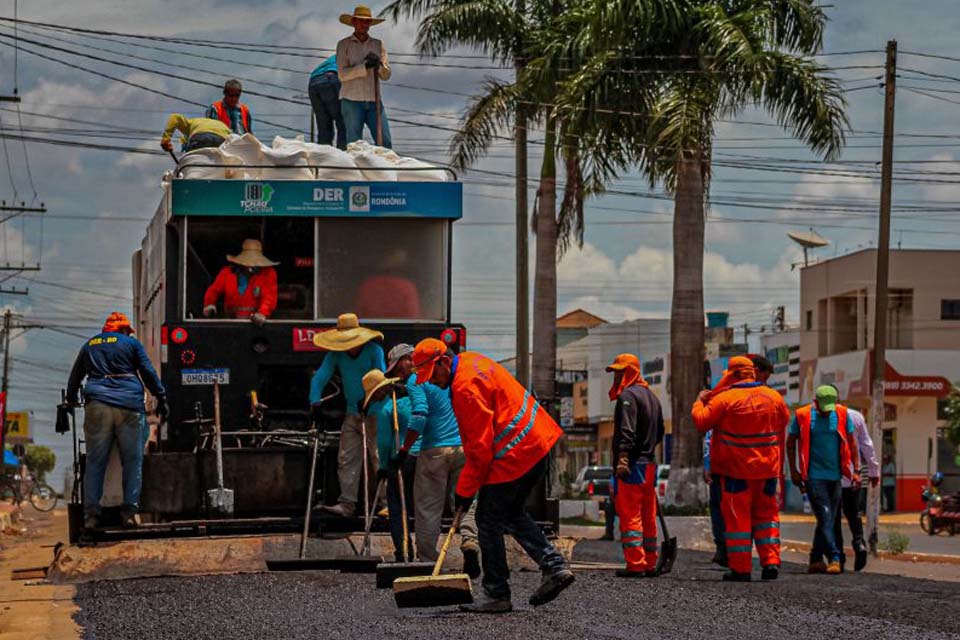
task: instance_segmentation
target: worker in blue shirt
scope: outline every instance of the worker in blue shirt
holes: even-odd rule
[[[722,567],[727,567],[726,548],[724,534],[724,523],[721,509],[722,479],[712,474],[710,460],[710,448],[713,429],[705,433],[703,452],[703,458],[704,478],[709,487],[709,500],[712,534],[716,550],[711,562]]]
[[[84,526],[89,529],[99,526],[104,479],[113,443],[117,443],[121,460],[123,493],[122,523],[126,528],[139,526],[139,500],[141,491],[143,454],[149,435],[144,402],[144,384],[156,400],[156,413],[163,420],[169,415],[165,389],[141,343],[131,336],[134,332],[127,317],[123,313],[115,312],[109,316],[100,333],[90,339],[81,349],[72,368],[67,387],[67,401],[74,406],[80,405],[79,393],[83,381],[84,413],[83,429],[86,447],[86,460],[84,478]]]
[[[382,371],[375,369],[364,375],[363,381],[366,392],[366,415],[376,423],[379,466],[377,474],[378,482],[387,481],[387,504],[391,537],[394,544],[396,562],[408,562],[413,560],[414,552],[411,534],[411,519],[414,507],[413,485],[420,442],[417,438],[399,472],[390,469],[389,462],[397,450],[397,443],[404,441],[407,436],[411,417],[411,401],[399,380],[395,378],[387,378]],[[406,555],[404,555],[402,509],[404,499],[406,504],[407,524],[407,536]],[[394,400],[396,400],[397,433],[394,432]]]
[[[384,352],[378,341],[383,339],[383,333],[359,326],[358,315],[351,313],[339,315],[336,328],[318,333],[314,337],[314,345],[327,351],[321,364],[312,377],[309,398],[315,414],[322,401],[323,390],[334,375],[339,373],[346,402],[346,413],[341,429],[338,457],[338,476],[341,492],[338,503],[333,506],[323,506],[324,510],[339,516],[353,516],[358,501],[361,472],[363,467],[364,437],[367,442],[368,476],[373,474],[378,466],[378,455],[374,443],[376,439],[376,424],[372,419],[367,425],[361,417],[364,394],[362,379],[365,374],[373,369],[385,370]],[[364,487],[371,487],[370,477],[366,477]]]
[[[346,148],[346,133],[344,121],[341,112],[341,107],[339,94],[341,87],[337,69],[336,56],[332,55],[316,67],[311,74],[308,86],[308,92],[317,127],[316,136],[316,143],[324,145],[332,145],[334,140],[334,126],[336,129],[336,147],[342,150]]]
[[[428,383],[417,385],[412,358],[414,348],[408,344],[398,344],[389,352],[387,373],[406,381],[406,389],[410,399],[412,416],[406,441],[401,451],[412,450],[411,445],[419,435],[421,439],[414,483],[415,521],[418,556],[424,561],[435,561],[438,557],[437,543],[441,530],[441,521],[448,498],[452,503],[455,487],[466,461],[457,422],[450,399],[450,391]],[[473,579],[481,574],[480,556],[475,517],[475,508],[472,504],[470,509],[462,518],[460,528],[462,553],[464,560],[463,570]]]

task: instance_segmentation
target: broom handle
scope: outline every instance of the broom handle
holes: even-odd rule
[[[304,560],[307,546],[307,541],[311,519],[312,503],[315,479],[316,464],[319,442],[319,431],[315,429],[308,485],[307,488],[307,503],[300,549],[299,558]]]
[[[405,493],[402,470],[398,469],[397,473],[401,503],[402,528],[403,540],[403,557],[405,562],[409,557],[409,551],[407,510],[406,506]],[[395,447],[398,452],[400,448],[399,431],[396,391],[394,390],[392,395],[393,407],[393,426],[395,438]]]
[[[448,550],[451,543],[454,532],[459,529],[460,524],[463,514],[462,509],[458,509],[455,514],[453,521],[441,549],[439,556],[432,573],[432,576],[437,576],[439,575]]]
[[[361,415],[362,449],[363,496],[364,514],[366,519],[365,526],[368,533],[372,522],[372,515],[370,515],[369,492],[368,461],[367,462],[368,452],[368,447],[365,420],[365,416]],[[364,546],[368,545],[369,533],[365,536]]]

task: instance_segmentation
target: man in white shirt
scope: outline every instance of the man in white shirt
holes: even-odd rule
[[[841,508],[850,529],[852,538],[851,544],[855,554],[854,570],[859,572],[867,563],[867,547],[864,540],[862,523],[859,513],[860,497],[861,489],[855,489],[846,477],[842,477],[842,487]],[[863,413],[848,407],[848,414],[854,423],[855,435],[859,450],[861,463],[866,465],[870,485],[876,487],[880,480],[880,470],[874,446],[869,434]],[[841,520],[838,516],[835,521],[835,534],[839,548],[843,551],[843,541]],[[840,561],[843,567],[846,558],[844,553]]]
[[[384,82],[392,76],[386,50],[381,40],[369,36],[370,27],[385,20],[373,17],[371,10],[366,6],[358,5],[352,14],[341,14],[340,22],[354,28],[354,34],[338,42],[336,54],[337,70],[341,86],[340,95],[342,115],[346,130],[346,144],[362,139],[365,124],[375,142],[386,148],[393,148],[387,117],[381,101],[379,108],[382,140],[377,141],[377,106],[374,73]]]

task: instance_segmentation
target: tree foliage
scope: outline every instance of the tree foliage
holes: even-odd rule
[[[28,445],[23,460],[24,463],[37,479],[38,481],[43,482],[47,473],[55,469],[56,457],[53,451],[49,448],[45,446],[35,445]]]

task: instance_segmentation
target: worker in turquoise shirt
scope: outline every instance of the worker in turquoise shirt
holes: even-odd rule
[[[414,550],[410,535],[411,530],[410,521],[414,509],[413,484],[416,471],[417,455],[420,449],[420,439],[416,438],[399,472],[390,469],[389,461],[397,450],[397,442],[403,442],[407,436],[411,415],[411,401],[399,379],[386,377],[382,371],[375,369],[363,376],[363,384],[365,391],[365,410],[369,420],[376,424],[377,434],[376,446],[379,458],[378,483],[385,480],[387,484],[386,495],[391,537],[394,544],[396,562],[413,561]],[[403,554],[403,518],[402,513],[403,499],[406,503],[407,523],[407,555]],[[394,400],[396,400],[396,413],[398,433],[394,433]]]
[[[384,352],[379,343],[383,338],[382,333],[360,326],[356,314],[348,313],[339,315],[336,328],[318,333],[314,336],[314,345],[328,352],[311,380],[310,397],[311,406],[315,414],[322,401],[323,390],[335,373],[340,375],[346,403],[346,413],[341,429],[338,457],[338,478],[341,490],[337,505],[322,507],[328,512],[342,516],[353,516],[358,502],[360,479],[363,466],[363,449],[367,449],[368,475],[364,480],[364,489],[368,491],[372,484],[370,476],[378,466],[377,448],[371,445],[376,441],[376,425],[374,421],[365,424],[360,414],[365,396],[361,378],[371,369],[385,369]],[[370,446],[364,447],[364,437]]]
[[[462,445],[458,424],[453,410],[449,391],[429,383],[417,384],[412,361],[413,347],[408,344],[399,344],[389,351],[387,372],[405,381],[412,412],[410,426],[402,451],[409,449],[412,455],[412,446],[419,433],[421,440],[413,491],[415,506],[417,551],[421,561],[435,561],[438,557],[437,543],[441,528],[441,521],[447,500],[452,500],[455,487],[466,460]],[[464,560],[463,571],[473,578],[479,577],[481,570],[475,518],[475,509],[473,505],[462,519],[460,528],[462,553]],[[401,452],[399,462],[404,463],[404,456]]]

